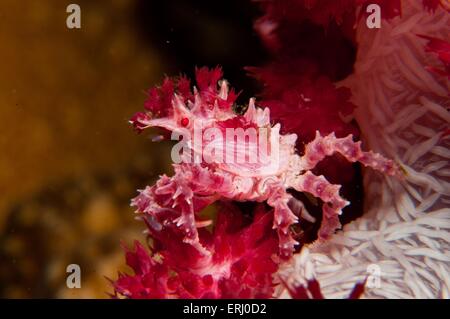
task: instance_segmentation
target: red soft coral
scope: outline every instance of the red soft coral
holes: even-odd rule
[[[272,229],[273,213],[267,212],[261,204],[255,209],[254,216],[250,221],[246,220],[241,211],[231,204],[221,204],[213,234],[204,229],[201,233],[201,242],[212,253],[207,256],[201,255],[191,246],[182,242],[177,232],[170,231],[160,232],[156,231],[149,225],[150,234],[153,240],[153,246],[149,255],[140,243],[136,242],[134,251],[127,250],[126,257],[127,263],[134,271],[133,275],[120,274],[118,280],[114,282],[115,295],[133,298],[270,298],[274,291],[272,276],[277,269],[277,264],[274,259],[278,248],[278,242],[276,234]]]
[[[339,27],[348,38],[354,40],[355,23],[357,20],[368,16],[367,9],[369,5],[374,4],[378,5],[381,10],[381,18],[389,20],[401,15],[402,9],[402,4],[401,0],[338,0],[334,1],[324,0],[270,0],[259,2],[265,14],[255,22],[255,28],[268,48],[274,51],[279,51],[284,46],[297,46],[300,39],[297,35],[296,30],[306,21],[325,28],[329,31],[333,29],[334,25],[338,25]],[[425,9],[434,12],[440,5],[449,9],[449,5],[444,5],[444,1],[438,0],[423,0],[423,5]],[[327,49],[331,49],[329,42]]]
[[[450,80],[450,43],[444,40],[423,35],[420,35],[421,38],[428,40],[425,48],[427,52],[431,52],[437,55],[437,56],[444,66],[445,68],[441,69],[434,67],[428,67],[429,70],[443,76],[447,76]]]
[[[151,113],[152,117],[164,117],[170,115],[172,108],[172,101],[174,93],[181,97],[184,103],[190,102],[194,103],[194,97],[191,91],[191,85],[189,80],[184,76],[180,76],[176,78],[165,78],[161,86],[151,88],[148,93],[148,97],[144,105],[145,109]],[[211,69],[204,67],[200,68],[196,68],[196,81],[201,95],[206,101],[210,101],[216,97],[216,86],[218,81],[222,78],[223,74],[222,69],[218,67]],[[237,96],[235,93],[230,91],[226,105],[230,108]]]
[[[357,19],[368,15],[367,10],[368,5],[373,4],[379,5],[381,10],[381,17],[388,20],[401,15],[401,0],[338,0],[334,1],[324,0],[271,0],[260,2],[261,6],[265,14],[255,22],[255,28],[261,36],[267,47],[273,51],[282,51],[282,46],[298,46],[301,38],[297,37],[297,30],[306,21],[325,28],[328,32],[337,26],[341,29],[348,39],[354,40],[355,23]],[[328,51],[334,47],[327,46]],[[359,17],[356,16],[359,10]],[[327,45],[333,45],[331,42]]]
[[[248,68],[256,78],[264,84],[264,89],[261,94],[263,99],[261,104],[270,108],[273,119],[282,124],[283,131],[297,134],[297,149],[302,153],[305,144],[313,140],[317,130],[323,134],[335,133],[339,138],[352,134],[355,139],[359,139],[359,129],[356,124],[348,119],[356,106],[350,102],[351,91],[344,87],[338,88],[326,77],[320,76],[312,63],[300,59],[290,64],[275,63],[259,68]],[[339,156],[335,156],[320,164],[318,172],[325,175],[334,183],[345,184],[352,181],[354,169],[351,164]]]
[[[441,0],[423,0],[423,4],[426,9],[433,12],[440,6],[438,5],[442,5],[442,3],[443,2],[447,0],[444,0],[441,3]]]
[[[350,102],[351,92],[346,87],[338,88],[326,77],[318,75],[313,66],[303,61],[295,61],[291,64],[276,63],[260,68],[249,68],[255,77],[264,84],[264,89],[261,94],[262,98],[261,104],[269,107],[273,118],[281,123],[284,131],[297,134],[299,138],[298,144],[302,144],[310,141],[314,138],[316,129],[325,134],[334,132],[338,135],[345,136],[349,134],[359,135],[359,131],[355,125],[345,120],[345,117],[351,114],[356,106]]]

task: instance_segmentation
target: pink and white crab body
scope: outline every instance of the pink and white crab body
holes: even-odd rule
[[[303,156],[296,153],[295,143],[297,138],[295,134],[280,134],[280,124],[271,125],[269,108],[263,109],[255,106],[255,100],[251,99],[244,115],[235,114],[229,102],[229,90],[227,82],[222,80],[219,86],[212,85],[199,91],[195,88],[192,99],[174,93],[172,100],[172,109],[165,117],[155,118],[149,113],[138,113],[131,122],[140,130],[150,127],[159,127],[183,136],[183,141],[191,153],[181,155],[185,162],[174,164],[175,174],[171,177],[164,175],[152,186],[146,187],[131,203],[143,215],[152,231],[161,231],[165,226],[180,230],[183,241],[194,246],[202,254],[207,255],[211,253],[200,241],[197,227],[208,225],[210,221],[200,220],[198,214],[204,207],[220,200],[265,202],[274,209],[274,227],[278,233],[281,256],[291,256],[297,243],[290,234],[290,226],[297,222],[300,215],[307,219],[314,220],[308,213],[301,202],[293,197],[287,190],[293,189],[299,192],[307,192],[323,201],[322,220],[318,235],[319,239],[325,239],[340,227],[339,216],[348,202],[339,195],[340,185],[330,184],[324,176],[316,176],[310,171],[323,159],[337,152],[351,162],[358,162],[392,176],[399,172],[395,163],[378,154],[361,151],[361,142],[354,142],[352,135],[338,139],[333,133],[323,137],[317,130],[315,139],[306,145]],[[203,129],[213,128],[223,133],[227,128],[244,129],[251,127],[259,131],[265,129],[269,151],[276,144],[278,151],[276,158],[260,158],[255,162],[218,161],[204,153],[204,143],[193,143],[194,128],[199,122]],[[229,151],[238,156],[240,152],[258,152],[258,144],[249,142],[242,146],[230,145],[220,140],[216,145],[216,150]],[[201,161],[187,161],[196,156]]]

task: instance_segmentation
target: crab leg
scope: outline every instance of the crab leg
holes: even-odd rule
[[[164,231],[164,227],[172,227],[182,237],[184,242],[191,245],[204,255],[211,254],[200,242],[197,226],[201,226],[205,223],[196,221],[195,213],[203,207],[208,205],[216,200],[216,196],[196,196],[193,188],[195,184],[188,183],[181,172],[177,172],[173,177],[162,176],[153,187],[148,187],[140,192],[138,196],[132,200],[131,205],[137,208],[137,212],[143,214],[144,218],[149,226],[149,230],[154,233]]]
[[[316,176],[308,170],[305,174],[296,176],[288,180],[288,186],[291,187],[300,192],[307,192],[320,199],[324,202],[322,210],[323,212],[321,227],[320,227],[318,235],[320,239],[325,239],[341,226],[339,220],[338,216],[342,213],[342,209],[350,203],[344,199],[338,194],[341,186],[332,184],[327,181],[324,176]]]
[[[279,240],[280,252],[280,256],[284,256],[287,257],[291,256],[295,245],[299,243],[294,240],[290,232],[290,226],[295,223],[299,219],[297,217],[288,206],[288,202],[292,199],[292,195],[288,194],[282,185],[275,185],[271,186],[272,190],[270,191],[271,195],[267,201],[268,205],[274,208],[274,223],[273,227],[277,229]]]
[[[367,152],[362,151],[360,141],[354,142],[351,134],[344,138],[337,138],[333,132],[323,138],[317,130],[315,139],[306,145],[304,155],[301,159],[301,169],[306,170],[311,170],[322,160],[326,157],[338,153],[345,157],[349,162],[359,162],[364,165],[389,175],[399,175],[399,171],[397,165],[391,160],[386,159],[382,155],[372,152],[373,151]]]

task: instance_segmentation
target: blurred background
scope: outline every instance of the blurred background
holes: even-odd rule
[[[115,0],[105,1],[1,0],[0,5],[0,280],[0,297],[19,298],[107,298],[111,289],[105,277],[116,278],[118,270],[126,270],[121,242],[130,246],[134,239],[144,240],[144,225],[135,220],[129,202],[139,188],[151,183],[161,174],[170,171],[170,154],[167,142],[155,143],[150,142],[151,133],[135,134],[127,122],[133,113],[142,109],[147,88],[160,82],[165,75],[178,75],[181,71],[191,77],[195,66],[223,66],[225,75],[235,88],[244,89],[240,98],[243,102],[258,89],[242,68],[248,65],[260,65],[267,56],[252,27],[252,22],[260,13],[255,5],[248,0],[221,1],[221,7],[212,1],[183,1]],[[67,29],[66,24],[66,8],[71,2],[81,6],[81,29]],[[81,266],[81,289],[66,288],[66,266],[73,263]]]

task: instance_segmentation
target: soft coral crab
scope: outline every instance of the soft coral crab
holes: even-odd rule
[[[197,70],[196,77],[199,89],[194,88],[193,93],[189,90],[189,83],[184,77],[176,81],[166,80],[161,88],[151,90],[147,107],[148,112],[135,114],[131,122],[139,131],[149,127],[160,127],[183,136],[184,145],[193,153],[182,155],[184,159],[197,157],[204,160],[185,163],[174,164],[175,175],[171,177],[163,175],[154,186],[145,188],[132,202],[138,212],[143,214],[152,232],[161,231],[166,227],[181,233],[184,242],[190,244],[203,254],[207,255],[212,253],[201,245],[197,228],[209,224],[196,216],[204,207],[218,200],[250,201],[265,202],[274,209],[274,226],[277,230],[281,257],[291,255],[297,242],[291,237],[290,226],[297,221],[300,214],[308,216],[303,204],[286,191],[292,189],[300,192],[307,192],[323,201],[323,214],[318,236],[323,240],[341,226],[338,217],[348,202],[339,195],[340,185],[333,185],[323,176],[316,176],[310,171],[323,159],[337,152],[351,162],[358,162],[390,175],[397,175],[398,169],[394,162],[372,152],[362,152],[360,142],[353,142],[352,135],[337,139],[333,133],[323,137],[318,131],[314,140],[307,144],[303,156],[296,153],[295,144],[297,136],[293,134],[284,135],[280,134],[280,124],[271,125],[269,108],[263,109],[255,106],[255,100],[251,99],[245,114],[241,115],[234,113],[232,107],[236,97],[233,91],[229,91],[226,80],[218,81],[222,76],[221,70],[217,68],[210,71],[205,68]],[[269,149],[274,150],[276,145],[278,156],[261,158],[255,162],[236,163],[235,161],[224,162],[211,155],[206,160],[202,142],[196,144],[190,137],[195,136],[194,127],[199,122],[204,130],[213,128],[217,132],[225,133],[226,129],[242,129],[255,128],[260,136],[263,129],[267,129],[266,139]],[[242,145],[226,144],[221,140],[216,145],[220,151],[232,151],[233,157],[247,151],[254,152],[258,151],[258,146],[251,140]]]

